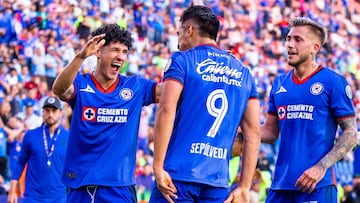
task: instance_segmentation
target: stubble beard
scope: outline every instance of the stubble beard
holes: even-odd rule
[[[299,57],[298,55],[299,59],[293,62],[289,60],[288,61],[288,65],[289,65],[296,68],[297,67],[304,63],[308,60],[308,57],[307,56],[299,55]]]

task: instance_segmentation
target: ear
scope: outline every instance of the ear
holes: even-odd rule
[[[317,42],[313,44],[313,49],[311,53],[312,54],[316,55],[319,51],[320,51],[321,47],[320,43]]]
[[[95,55],[97,58],[100,58],[101,54],[101,48],[100,48],[96,50]]]
[[[188,25],[188,27],[187,31],[189,35],[193,35],[195,31],[196,27],[195,29],[193,25]]]

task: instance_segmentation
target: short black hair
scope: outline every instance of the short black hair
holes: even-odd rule
[[[188,20],[192,19],[193,20],[199,25],[200,35],[203,34],[207,34],[211,39],[216,40],[220,25],[220,23],[217,17],[213,12],[211,8],[205,6],[195,5],[196,6],[192,6],[185,10],[180,18],[180,21],[182,24]]]
[[[108,24],[100,27],[93,31],[91,34],[92,37],[102,34],[106,34],[104,38],[102,39],[105,39],[105,42],[104,47],[112,42],[119,42],[124,44],[128,47],[129,51],[132,47],[132,45],[133,39],[132,41],[131,33],[126,30],[122,28],[117,24],[113,23],[115,24]]]

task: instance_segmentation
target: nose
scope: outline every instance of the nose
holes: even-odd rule
[[[120,52],[119,52],[116,57],[117,61],[118,60],[124,61],[126,59],[127,55],[126,53]]]
[[[289,48],[289,47],[293,47],[294,40],[291,38],[287,38],[285,42],[285,46]]]

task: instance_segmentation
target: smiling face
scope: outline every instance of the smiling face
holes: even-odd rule
[[[286,43],[288,54],[288,64],[296,68],[302,64],[310,62],[310,64],[313,59],[312,58],[319,50],[321,46],[318,37],[312,32],[311,31],[308,26],[296,26],[291,29],[288,34],[286,39]]]
[[[99,66],[98,64],[98,70],[101,74],[102,77],[106,80],[116,80],[117,77],[119,73],[119,69],[122,67],[125,62],[129,51],[127,46],[121,43],[117,42],[113,42],[106,46],[104,46],[98,50],[97,54]]]

